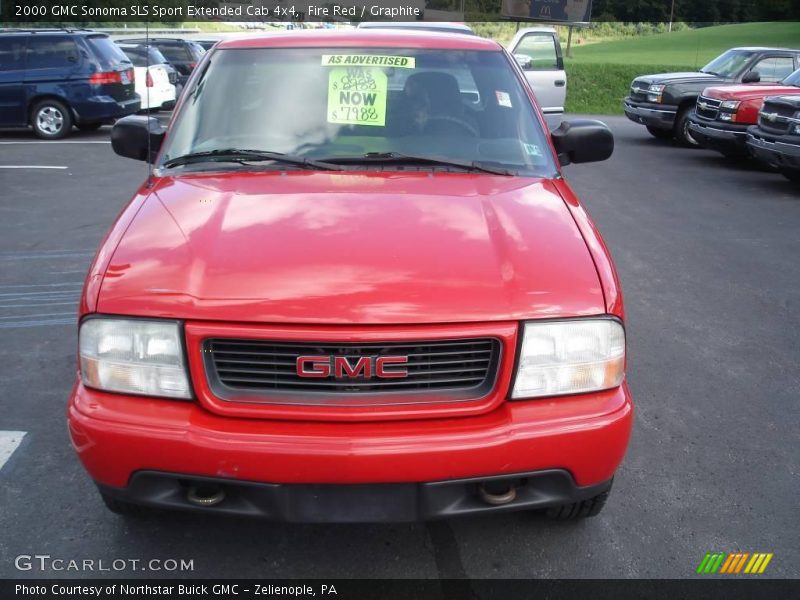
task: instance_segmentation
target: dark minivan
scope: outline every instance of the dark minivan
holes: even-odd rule
[[[138,112],[141,102],[134,88],[134,72],[131,62],[106,34],[85,30],[0,30],[0,127],[31,126],[38,137],[45,139],[60,139],[70,134],[73,124],[82,130],[92,130],[121,117]]]

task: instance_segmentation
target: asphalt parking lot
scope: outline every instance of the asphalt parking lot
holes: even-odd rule
[[[706,552],[773,552],[770,577],[800,577],[798,504],[800,470],[800,189],[779,176],[707,151],[684,150],[652,138],[640,127],[616,117],[604,119],[615,132],[617,148],[610,162],[567,167],[566,176],[583,199],[613,253],[621,276],[628,311],[629,379],[637,408],[632,442],[605,511],[599,517],[567,526],[525,513],[417,524],[387,525],[293,525],[170,514],[138,521],[122,519],[107,511],[70,447],[65,424],[65,405],[75,370],[77,298],[86,268],[106,229],[145,176],[145,165],[114,156],[108,142],[108,127],[92,134],[76,134],[63,143],[39,142],[29,133],[0,133],[0,381],[0,464],[11,453],[0,473],[0,577],[83,576],[87,573],[16,570],[15,556],[40,553],[66,559],[192,559],[193,572],[94,573],[101,576],[284,577],[690,577]]]

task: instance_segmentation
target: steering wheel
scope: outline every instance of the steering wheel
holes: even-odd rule
[[[423,128],[427,131],[431,125],[437,122],[448,125],[454,125],[458,127],[463,131],[474,137],[480,137],[480,133],[475,126],[462,118],[449,115],[434,115],[429,117]]]

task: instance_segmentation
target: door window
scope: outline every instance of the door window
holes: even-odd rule
[[[7,36],[5,37],[0,37],[0,71],[9,71],[24,69],[25,39],[19,36]]]
[[[759,60],[751,70],[759,73],[761,82],[777,82],[784,79],[794,71],[794,66],[792,57],[770,57]]]
[[[531,33],[525,35],[514,50],[514,54],[519,54],[527,56],[531,58],[531,64],[528,70],[553,70],[559,68],[555,37],[549,33]]]

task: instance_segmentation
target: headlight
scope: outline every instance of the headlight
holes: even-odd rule
[[[589,392],[614,388],[620,385],[624,375],[625,353],[625,336],[622,324],[610,318],[598,319],[579,319],[559,321],[529,322],[524,324],[523,336],[512,398],[530,398]]]
[[[728,110],[734,113],[738,108],[741,102],[739,101],[728,100],[730,101],[723,101],[720,105],[720,109],[724,110]]]
[[[722,101],[719,107],[718,119],[722,121],[731,122],[737,122],[736,113],[740,104],[740,101]]]
[[[79,334],[79,349],[82,379],[86,386],[108,391],[174,398],[191,398],[189,383],[184,362],[180,327],[177,322],[108,318],[90,318],[82,323]]]
[[[666,86],[662,84],[654,84],[649,86],[648,91],[648,101],[651,102],[660,103],[662,100],[662,93]]]

